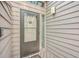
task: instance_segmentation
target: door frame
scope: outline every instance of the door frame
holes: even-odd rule
[[[31,12],[32,12],[31,15],[33,13],[39,16],[38,17],[39,19],[37,21],[38,24],[39,21],[39,25],[37,24],[37,27],[38,25],[36,32],[37,33],[39,34],[36,36],[36,40],[38,35],[39,43],[39,52],[40,50],[40,14],[35,12],[22,9],[20,9],[20,57],[22,58],[23,57],[22,54],[22,46],[23,42],[22,44],[22,38],[24,41],[24,19],[23,12],[28,12],[26,13]]]

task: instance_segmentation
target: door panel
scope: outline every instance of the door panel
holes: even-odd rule
[[[21,52],[21,57],[27,56],[33,53],[35,53],[39,51],[39,14],[29,11],[21,10],[21,15],[20,28],[20,34],[21,32],[20,37],[20,44],[21,50],[20,48]]]

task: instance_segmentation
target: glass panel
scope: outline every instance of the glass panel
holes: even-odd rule
[[[36,29],[25,29],[25,37],[24,42],[26,42],[35,41],[36,39]]]
[[[40,2],[37,3],[39,4],[37,5],[42,6],[42,3]]]
[[[33,4],[37,5],[41,7],[44,7],[44,3],[40,1],[27,1]]]
[[[25,14],[24,19],[24,28],[25,26],[24,33],[25,33],[24,42],[26,42],[35,41],[36,39],[36,16],[30,15]]]

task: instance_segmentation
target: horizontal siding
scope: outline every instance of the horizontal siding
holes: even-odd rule
[[[35,12],[43,14],[45,14],[45,8],[40,7],[36,5],[35,5],[25,2],[20,1],[22,2],[16,2],[12,1],[11,3],[13,7],[15,7],[19,9],[21,9],[19,8],[23,9]],[[19,7],[19,5],[20,5],[20,6]]]
[[[0,58],[7,58],[11,57],[11,23],[12,25],[11,18],[11,12],[8,11],[12,9],[9,9],[7,8],[11,8],[9,4],[6,2],[1,2],[0,0],[0,26],[2,29],[2,37],[0,37]]]
[[[5,7],[3,5],[1,1],[0,3],[0,10],[1,8],[0,12],[1,16],[5,18],[8,23],[11,24],[10,18],[7,12],[6,11]]]
[[[12,20],[13,18],[12,23],[13,28],[12,31],[12,49],[13,47],[12,52],[12,57],[20,57],[20,9],[15,7],[12,7],[12,17],[13,15]]]
[[[46,12],[47,10],[46,17],[46,42],[47,52],[49,52],[51,56],[47,56],[50,57],[79,57],[79,2],[71,1],[66,1],[58,2],[60,1],[56,1],[54,2],[48,2],[47,4],[47,8]],[[56,13],[53,17],[53,15],[51,15],[50,8],[53,6],[57,7],[56,8]]]

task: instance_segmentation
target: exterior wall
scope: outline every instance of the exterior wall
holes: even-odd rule
[[[11,24],[12,26],[11,17],[11,5],[8,5],[11,3],[7,2],[1,2],[0,0],[0,27],[2,30],[2,37],[0,37],[0,58],[7,58],[11,57],[11,34],[12,36],[11,29]]]
[[[13,41],[12,45],[12,49],[13,47],[12,52],[12,57],[20,57],[20,9],[15,7],[12,7],[12,20],[13,18],[12,24],[13,22],[12,27],[12,43]]]
[[[19,1],[18,2],[11,1],[10,3],[12,4],[12,19],[14,20],[12,21],[13,25],[12,25],[13,26],[12,28],[14,29],[12,29],[12,32],[14,32],[12,33],[12,41],[13,43],[12,43],[12,50],[13,52],[12,52],[12,55],[13,57],[20,57],[20,9],[24,9],[24,10],[33,11],[33,12],[39,13],[41,15],[43,14],[44,15],[45,14],[45,8],[39,7],[32,4],[30,4],[26,2],[23,2],[21,1],[21,2]],[[40,27],[41,28],[41,26]],[[40,31],[42,31],[40,30]],[[41,24],[41,23],[40,23]],[[40,34],[41,35],[41,34]],[[41,36],[40,37],[41,37]]]
[[[46,16],[46,43],[47,53],[47,57],[55,57],[53,58],[58,57],[67,57],[65,58],[70,57],[79,57],[79,2],[77,1],[78,2],[72,1],[74,2],[70,1],[55,1],[53,2],[51,1],[47,3],[47,9],[46,13],[47,11]],[[53,15],[51,15],[50,8],[53,6],[57,7],[56,8],[56,13],[53,17]]]

